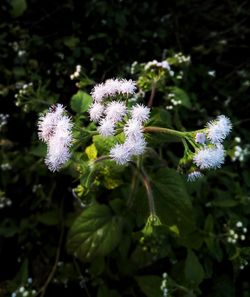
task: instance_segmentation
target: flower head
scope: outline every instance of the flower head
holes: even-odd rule
[[[63,115],[64,111],[65,111],[64,107],[60,104],[56,104],[58,105],[53,105],[53,106],[49,108],[49,112],[46,114],[40,117],[38,121],[38,133],[39,139],[46,143],[47,143],[52,136],[53,136],[55,128],[57,123]]]
[[[91,120],[96,122],[100,120],[102,115],[104,111],[104,106],[100,103],[93,103],[90,108],[89,110],[90,118]]]
[[[135,93],[136,86],[134,81],[130,80],[126,80],[125,79],[121,80],[120,92],[124,94],[129,95],[129,94],[131,95]]]
[[[39,120],[38,125],[39,133],[38,131],[39,138],[43,141],[47,143],[48,147],[45,162],[49,169],[54,172],[60,169],[65,162],[69,159],[70,155],[69,149],[72,143],[72,132],[71,134],[72,126],[71,120],[68,116],[64,115],[65,109],[60,103],[56,105],[51,107],[46,115],[42,116]]]
[[[100,125],[97,129],[99,133],[103,136],[109,136],[114,135],[115,131],[115,129],[114,122],[113,122],[106,118],[105,118],[100,121]]]
[[[100,103],[106,95],[106,89],[104,84],[103,83],[95,85],[92,91],[91,90],[91,94],[95,102]]]
[[[202,177],[203,177],[203,174],[199,171],[194,171],[190,173],[189,173],[187,177],[187,181],[189,182],[193,182]]]
[[[124,144],[116,144],[110,151],[110,156],[117,164],[122,165],[126,164],[131,158],[131,154],[129,148]]]
[[[203,144],[206,142],[206,135],[203,133],[197,133],[195,137],[195,141],[198,143]]]
[[[126,113],[127,111],[125,103],[118,101],[113,101],[109,103],[108,104],[105,110],[106,116],[107,119],[115,123],[121,121],[123,117]]]
[[[225,153],[222,145],[218,145],[214,147],[208,147],[200,150],[195,154],[194,158],[194,162],[200,169],[219,168],[220,168],[223,163],[224,163]]]
[[[129,119],[124,127],[124,133],[126,137],[133,137],[135,139],[142,136],[142,127],[143,129],[141,122],[138,121],[138,120],[131,118],[133,119]]]
[[[228,135],[231,131],[232,127],[232,123],[231,123],[230,119],[223,115],[219,115],[215,121],[212,121],[207,124],[207,136],[210,141],[215,144],[221,143]]]
[[[138,104],[136,105],[132,108],[132,113],[131,111],[132,118],[138,121],[144,123],[142,122],[146,122],[149,119],[150,109],[147,107],[143,105]]]

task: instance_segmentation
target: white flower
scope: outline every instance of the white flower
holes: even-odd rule
[[[65,110],[63,106],[60,104],[58,104],[51,107],[50,106],[49,112],[45,115],[41,116],[38,121],[38,135],[40,140],[47,143],[52,136],[53,136],[55,127],[57,124],[58,120],[62,117]]]
[[[219,168],[224,163],[225,153],[222,145],[217,145],[219,146],[212,147],[208,147],[200,150],[195,154],[194,158],[194,162],[200,169]]]
[[[116,94],[116,93],[120,92],[121,88],[121,81],[118,79],[108,79],[107,81],[106,79],[105,85],[105,89],[107,93],[111,96]]]
[[[109,103],[108,104],[105,111],[106,115],[106,118],[115,123],[121,121],[123,117],[126,113],[127,111],[125,103],[118,101],[113,101]]]
[[[129,119],[124,127],[124,133],[126,137],[134,137],[132,138],[136,139],[142,136],[142,130],[143,128],[141,123],[137,120],[132,118],[133,119]]]
[[[62,166],[70,157],[69,147],[71,146],[72,142],[72,133],[71,135],[72,124],[70,120],[67,116],[63,116],[58,122],[56,127],[55,128],[54,135],[49,139],[48,146],[48,152],[45,161],[46,165],[48,166],[51,171],[58,171]]]
[[[89,110],[90,118],[91,120],[96,122],[99,121],[104,111],[104,106],[102,104],[98,103],[93,103],[90,108]]]
[[[110,156],[117,164],[122,165],[126,164],[129,160],[130,162],[131,156],[130,151],[126,145],[122,144],[116,144],[110,151]]]
[[[133,107],[131,112],[132,118],[139,121],[140,122],[145,122],[149,119],[150,109],[147,107],[143,105],[137,104],[137,105]]]
[[[190,173],[189,173],[187,177],[187,181],[189,182],[193,182],[202,177],[203,177],[203,174],[199,171],[194,171]]]
[[[61,104],[58,104],[51,107],[46,115],[40,117],[38,125],[39,132],[38,133],[39,137],[42,141],[46,142],[48,146],[48,150],[45,162],[51,171],[55,171],[59,170],[64,163],[68,160],[70,156],[69,149],[72,143],[72,134],[71,132],[72,128],[72,124],[70,118],[64,114],[65,110]]]
[[[106,95],[106,91],[105,86],[102,82],[101,84],[96,85],[91,92],[91,94],[95,102],[101,102]]]
[[[170,71],[171,71],[171,69],[169,63],[166,61],[162,61],[161,63],[161,67]]]
[[[122,79],[124,80],[121,80],[120,92],[127,95],[130,94],[134,94],[135,92],[136,86],[134,81],[130,80]]]
[[[197,133],[195,137],[195,141],[198,143],[203,144],[206,142],[206,135],[203,133]]]
[[[212,121],[207,124],[207,136],[210,140],[211,142],[215,144],[220,143],[227,137],[230,132],[232,128],[232,124],[229,118],[228,118],[223,115],[220,116],[219,115],[215,121]]]
[[[239,221],[236,223],[236,227],[241,228],[243,225],[244,224],[240,221]]]
[[[124,144],[126,148],[127,148],[131,155],[131,156],[135,156],[143,154],[145,150],[146,146],[146,142],[144,138],[144,137],[140,136],[142,137],[133,138],[135,137],[128,137],[125,142]]]
[[[115,128],[114,123],[110,120],[106,118],[101,120],[100,125],[97,129],[99,133],[103,136],[109,136],[114,135],[115,131]]]

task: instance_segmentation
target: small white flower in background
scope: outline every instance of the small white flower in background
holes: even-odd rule
[[[229,118],[228,118],[223,115],[219,115],[216,120],[212,121],[207,124],[207,136],[210,141],[215,144],[221,143],[228,135],[231,132],[232,128],[232,124]]]
[[[138,121],[143,123],[145,122],[149,119],[150,109],[144,105],[138,104],[133,107],[132,108],[131,114],[132,118]]]
[[[195,141],[198,143],[203,144],[206,142],[206,135],[203,133],[197,133],[195,137]]]
[[[115,131],[115,127],[114,122],[109,120],[110,119],[105,118],[100,121],[100,125],[97,129],[99,133],[103,136],[109,136],[114,135]]]
[[[104,111],[104,106],[102,104],[98,103],[93,103],[90,107],[89,111],[90,117],[91,120],[97,122],[101,119],[102,116]]]
[[[81,68],[82,69],[81,65],[77,65],[76,68],[75,72],[74,73],[70,75],[70,79],[73,80],[79,77],[81,72]]]
[[[72,126],[71,120],[68,116],[64,115],[65,111],[64,107],[60,103],[51,107],[46,115],[40,117],[38,124],[38,131],[39,138],[47,144],[47,154],[45,162],[49,169],[54,172],[60,169],[65,162],[69,159],[70,155],[69,149],[72,144]]]
[[[194,163],[201,169],[220,168],[221,166],[224,162],[225,157],[225,153],[224,149],[222,145],[217,145],[219,146],[211,147],[207,147],[203,149],[201,149],[195,154],[194,159]]]
[[[7,125],[8,120],[9,116],[8,114],[4,114],[0,113],[0,131],[2,127],[6,125]]]
[[[187,181],[189,182],[193,182],[201,178],[202,176],[203,178],[203,174],[199,171],[194,171],[190,173],[189,173],[187,177]]]
[[[125,103],[118,101],[110,101],[112,102],[108,103],[105,110],[106,118],[111,121],[115,123],[121,121],[126,113],[127,111],[127,109]]]

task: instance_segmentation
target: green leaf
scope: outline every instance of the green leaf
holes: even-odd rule
[[[11,0],[10,3],[12,7],[11,12],[11,16],[15,18],[21,16],[27,8],[27,4],[26,0]]]
[[[82,212],[80,216],[76,220],[73,224],[69,232],[68,236],[68,240],[67,244],[69,252],[73,254],[79,258],[84,261],[88,261],[97,256],[104,256],[110,253],[118,244],[121,238],[121,232],[123,224],[123,218],[113,213],[112,209],[105,205],[100,205],[96,204],[91,206]]]
[[[194,218],[191,201],[187,191],[186,186],[182,178],[175,170],[166,168],[167,169],[160,169],[155,176],[153,176],[152,180],[154,196],[156,207],[156,212],[159,217],[161,222],[166,225],[170,227],[174,225],[179,231],[181,235],[189,233],[194,229]]]
[[[203,268],[200,263],[197,257],[192,250],[188,250],[187,259],[186,257],[185,266],[184,273],[185,271],[185,277],[187,281],[191,286],[196,287],[201,283],[204,278],[204,272]]]
[[[96,147],[94,143],[93,142],[90,146],[86,147],[85,152],[87,155],[90,161],[91,160],[96,159],[98,151],[97,153],[97,151]]]
[[[52,226],[54,225],[58,225],[60,221],[59,218],[58,214],[58,210],[51,210],[53,211],[46,212],[38,215],[37,217],[37,221],[45,225]]]
[[[71,106],[72,110],[78,113],[82,113],[87,111],[92,102],[92,97],[88,94],[87,93],[80,90],[76,93],[76,94],[72,96],[71,101]]]
[[[191,108],[191,104],[190,99],[187,93],[182,89],[175,86],[170,88],[170,92],[174,94],[174,99],[178,101],[181,101],[181,104],[187,108]]]
[[[146,275],[148,276],[143,276],[137,277],[135,278],[140,288],[144,294],[148,297],[162,297],[162,293],[163,294],[160,288],[161,287],[162,279],[161,277],[152,275]]]

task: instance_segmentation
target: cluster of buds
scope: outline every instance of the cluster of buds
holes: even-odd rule
[[[76,68],[75,72],[74,73],[70,75],[70,79],[73,80],[77,78],[79,78],[81,71],[82,68],[81,65],[77,65]]]
[[[163,297],[167,297],[168,295],[169,289],[168,291],[167,282],[167,274],[165,271],[162,276],[163,278],[161,285],[161,286],[160,288],[163,293]]]
[[[12,202],[9,198],[5,197],[4,192],[0,192],[0,209],[11,206],[12,204]]]
[[[244,162],[246,158],[250,153],[250,146],[249,144],[243,145],[245,146],[240,145],[241,141],[241,138],[239,137],[235,137],[234,142],[235,140],[235,144],[232,151],[231,159],[235,162],[235,161]]]
[[[46,164],[51,171],[58,171],[67,160],[69,159],[70,155],[69,149],[72,144],[72,126],[71,119],[65,115],[65,108],[60,104],[52,106],[49,110],[49,112],[39,118],[38,127],[38,135],[41,140],[47,144],[47,155],[45,161]]]
[[[245,234],[247,233],[247,227],[244,227],[242,222],[240,221],[238,221],[235,226],[236,226],[237,230],[231,229],[229,229],[228,233],[227,242],[230,243],[235,244],[239,241],[238,240],[244,241],[246,238]]]
[[[93,121],[98,123],[98,127],[97,129],[100,134],[105,137],[117,134],[117,133],[122,127],[125,137],[124,143],[117,143],[110,151],[110,157],[118,164],[122,165],[130,161],[132,157],[142,154],[145,150],[146,144],[143,134],[143,125],[149,118],[150,109],[145,106],[138,104],[129,109],[126,104],[122,99],[128,100],[128,98],[134,95],[136,87],[134,82],[131,80],[108,79],[105,83],[96,85],[91,93],[94,101],[89,110],[90,118]]]
[[[7,114],[2,114],[1,112],[0,117],[0,130],[5,126],[6,126],[8,121],[9,115]]]
[[[11,294],[11,297],[32,297],[36,295],[37,293],[37,291],[31,288],[33,282],[32,278],[28,278],[27,281],[27,283],[25,285],[18,288]]]

